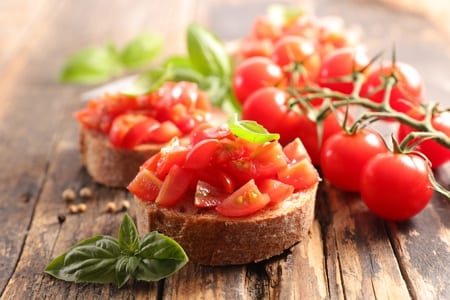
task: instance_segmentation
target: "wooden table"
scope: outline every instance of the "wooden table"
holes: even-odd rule
[[[106,210],[106,202],[132,198],[125,190],[107,188],[93,183],[80,164],[78,152],[78,125],[70,113],[80,107],[79,96],[91,87],[59,84],[57,74],[68,55],[85,46],[101,44],[109,40],[121,46],[139,33],[147,30],[158,31],[166,38],[166,55],[184,51],[184,27],[193,20],[207,25],[224,39],[235,39],[248,32],[251,20],[263,12],[268,1],[208,1],[204,0],[122,1],[1,0],[0,5],[0,150],[0,295],[2,299],[108,299],[267,299],[450,299],[450,202],[437,194],[420,215],[407,222],[398,223],[386,222],[370,214],[357,194],[342,193],[323,182],[318,194],[315,220],[310,237],[280,256],[260,263],[241,266],[214,268],[190,264],[172,277],[156,283],[133,282],[121,289],[111,285],[75,284],[58,281],[44,274],[43,269],[50,260],[78,241],[97,234],[116,235],[123,213],[110,214]],[[374,51],[385,50],[389,53],[394,43],[400,58],[415,65],[423,75],[427,88],[428,98],[450,105],[450,39],[421,17],[390,9],[377,2],[349,0],[339,1],[319,0],[311,7],[320,16],[331,14],[344,17],[347,25],[362,30],[362,40]],[[68,186],[76,190],[86,186],[93,189],[94,197],[86,202],[88,209],[84,214],[68,214],[68,205],[60,196]],[[450,169],[448,165],[436,172],[440,182],[448,187],[450,182]],[[66,221],[61,225],[56,217],[61,214],[66,215]]]

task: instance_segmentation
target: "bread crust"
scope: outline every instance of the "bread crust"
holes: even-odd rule
[[[314,212],[317,184],[310,188],[294,194],[274,206],[267,207],[253,215],[245,217],[233,218],[222,216],[213,209],[208,210],[195,208],[192,203],[192,198],[185,200],[174,208],[168,208],[158,207],[154,202],[145,202],[137,198],[133,199],[138,228],[141,234],[156,230],[173,238],[183,247],[191,261],[200,264],[217,266],[222,265],[235,265],[261,261],[282,253],[282,252],[308,236],[314,217]]]
[[[156,153],[161,149],[163,144],[143,145],[131,150],[114,148],[109,141],[108,136],[100,132],[86,128],[82,126],[80,130],[80,145],[81,161],[94,181],[112,187],[126,187],[131,180],[135,177],[141,165],[150,157]]]

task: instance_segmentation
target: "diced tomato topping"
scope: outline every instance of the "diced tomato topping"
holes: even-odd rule
[[[270,202],[270,197],[266,194],[262,194],[256,185],[254,180],[252,179],[245,184],[229,196],[223,200],[220,204],[216,206],[216,210],[221,214],[225,216],[234,217],[240,217],[250,215],[263,208]]]
[[[161,188],[163,183],[160,179],[156,177],[154,173],[148,170],[143,168],[139,172],[135,178],[131,182],[127,187],[129,191],[144,201],[154,201],[156,198]]]
[[[307,151],[302,143],[299,138],[295,138],[292,142],[283,147],[283,151],[291,163],[299,162],[305,158],[309,158]]]
[[[269,195],[270,199],[270,204],[275,204],[280,202],[292,195],[294,191],[294,186],[284,183],[278,180],[272,179],[264,179],[257,183],[259,190],[263,193]]]
[[[207,121],[211,106],[207,95],[198,88],[197,84],[189,82],[166,82],[156,91],[147,95],[139,96],[129,96],[118,93],[113,95],[107,94],[100,98],[92,100],[85,107],[74,113],[74,117],[86,128],[99,131],[108,135],[114,147],[131,149],[139,144],[152,143],[165,143],[176,137],[188,134],[198,125]],[[149,119],[144,121],[144,117]]]
[[[278,179],[282,182],[294,186],[296,191],[306,189],[317,183],[319,180],[319,176],[317,171],[309,160],[306,158],[300,161],[290,164],[284,169],[278,173]]]
[[[189,187],[190,182],[191,172],[175,164],[171,168],[164,181],[162,185],[158,195],[155,202],[161,206],[165,207],[169,207],[175,205],[186,193]]]
[[[161,155],[156,167],[156,173],[157,177],[163,179],[167,175],[169,171],[173,165],[183,166],[186,156],[189,151],[187,147],[179,145],[176,141],[171,143],[173,144],[166,147],[161,150]]]
[[[227,193],[223,190],[216,187],[204,181],[199,180],[197,183],[196,188],[194,204],[198,207],[214,207],[221,203],[227,196]]]
[[[143,164],[137,178],[142,177],[141,172],[146,171],[153,175],[157,182],[162,180],[157,195],[153,192],[151,198],[162,206],[174,206],[180,201],[194,198],[194,205],[199,208],[212,209],[225,216],[234,217],[246,216],[257,212],[269,204],[274,205],[291,196],[294,192],[308,188],[318,182],[319,176],[306,153],[301,142],[297,139],[283,148],[279,142],[274,141],[261,144],[249,142],[232,135],[226,127],[216,128],[209,125],[201,125],[202,129],[195,129],[196,134],[189,145],[182,144],[178,139],[174,139]],[[134,191],[132,184],[130,191]]]
[[[221,145],[218,139],[205,139],[194,145],[187,155],[186,160],[184,166],[191,169],[203,169],[207,167],[212,160],[215,154]]]

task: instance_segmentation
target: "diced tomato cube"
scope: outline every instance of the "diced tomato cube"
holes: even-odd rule
[[[229,196],[223,200],[220,204],[216,206],[216,210],[221,214],[225,216],[233,217],[237,217],[246,216],[254,213],[260,210],[266,206],[270,201],[270,197],[266,194],[262,194],[256,185],[254,179],[250,180]]]
[[[295,138],[294,140],[285,146],[284,145],[283,151],[291,163],[299,162],[305,158],[309,158],[309,154],[308,154],[306,149],[303,144],[299,138]]]
[[[182,199],[183,195],[185,195],[189,187],[191,179],[192,174],[193,173],[189,171],[175,164],[171,168],[165,179],[162,184],[161,188],[155,202],[160,205],[164,207],[169,207],[175,205],[178,201]]]
[[[215,139],[205,139],[194,145],[191,150],[187,154],[186,159],[184,167],[192,169],[202,169],[208,166],[212,159],[214,158],[215,154],[221,146],[220,140]]]
[[[161,188],[162,184],[161,180],[155,176],[155,174],[148,170],[144,168],[139,171],[139,172],[135,178],[131,181],[127,188],[129,191],[144,201],[154,201],[157,197]]]
[[[194,202],[195,206],[200,207],[214,207],[221,203],[227,196],[228,194],[224,191],[204,181],[199,180],[197,183]]]
[[[270,204],[275,204],[280,202],[284,200],[293,194],[294,190],[294,186],[284,183],[278,180],[272,179],[263,179],[256,184],[261,192],[269,195],[270,199]]]
[[[289,165],[284,169],[278,173],[278,179],[282,182],[294,186],[296,191],[306,189],[310,187],[319,181],[319,176],[317,171],[312,164],[306,157],[304,159],[298,162]]]

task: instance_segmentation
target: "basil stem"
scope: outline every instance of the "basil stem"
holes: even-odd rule
[[[144,281],[156,281],[169,276],[183,267],[188,261],[187,255],[178,243],[165,235],[155,232],[149,233],[139,240],[138,232],[134,223],[129,214],[125,215],[119,230],[118,239],[108,236],[98,236],[84,240],[74,246],[69,250],[56,258],[47,265],[44,272],[58,279],[73,282],[106,283],[113,283],[120,287],[126,284],[131,277]]]

